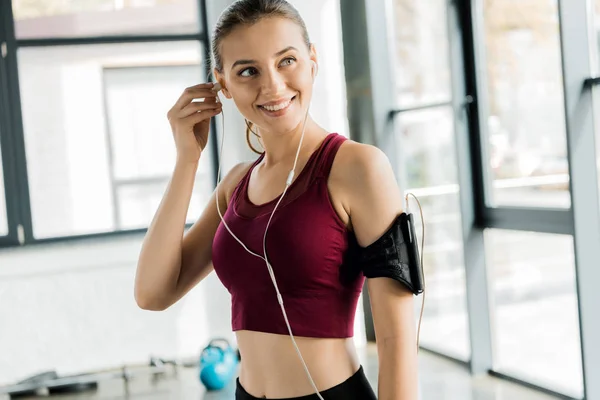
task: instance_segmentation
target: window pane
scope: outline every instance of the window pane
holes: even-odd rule
[[[455,144],[452,109],[444,108],[408,112],[399,114],[396,123],[398,130],[398,151],[402,156],[403,164],[397,167],[406,174],[406,192],[414,193],[418,197],[423,209],[426,226],[425,246],[423,255],[426,282],[428,290],[421,334],[421,344],[466,360],[470,358],[466,304],[466,289],[458,182],[457,177]],[[412,210],[416,218],[416,224],[420,226],[417,204],[411,202]],[[419,239],[423,232],[419,230]],[[420,300],[415,303],[421,304]]]
[[[97,36],[137,34],[161,34],[194,33],[199,31],[198,0],[85,0],[71,1],[27,0],[12,0],[12,4],[15,21],[15,33],[18,39],[35,38]]]
[[[201,56],[201,47],[198,42],[182,42],[33,48],[20,48],[18,55],[20,80],[34,235],[39,238],[103,232],[145,226],[150,222],[175,164],[175,148],[166,114],[186,87],[205,81]],[[193,202],[188,215],[191,221],[212,190],[212,164],[209,150],[201,157]]]
[[[179,88],[181,92],[188,82],[192,84],[201,80],[201,67],[197,64],[184,66],[105,68],[103,76],[108,124],[108,129],[112,160],[112,175],[118,214],[116,220],[119,229],[128,229],[148,226],[148,216],[152,216],[158,207],[169,179],[175,162],[175,151],[170,151],[165,154],[165,149],[174,149],[172,136],[164,128],[164,122],[161,130],[156,130],[157,116],[161,119],[172,104],[166,103],[174,88]],[[188,215],[192,217],[198,216],[211,194],[212,169],[208,166],[198,170],[195,188]],[[209,147],[202,157],[207,158],[210,151]]]
[[[119,217],[119,224],[122,229],[131,229],[148,226],[149,220],[149,216],[153,216],[157,209],[164,194],[165,189],[168,183],[168,177],[161,182],[153,183],[131,184],[125,184],[117,188],[116,194],[118,203]],[[209,198],[212,193],[208,184],[212,181],[207,171],[199,172],[197,176],[195,185],[196,189],[193,193],[188,213],[188,222],[193,222],[201,213]]]
[[[493,183],[492,198],[487,200],[491,206],[506,205],[544,207],[570,207],[570,202],[561,59],[558,10],[556,0],[515,1],[511,0],[484,0],[484,8],[486,68],[487,80],[483,89],[489,102],[486,106],[488,111],[487,124],[489,147],[489,166]]]
[[[576,291],[573,242],[572,236],[488,229],[485,233],[485,242],[487,262],[490,272],[491,285],[493,292],[494,368],[531,382],[577,397],[583,397],[582,361],[579,334],[578,308]]]
[[[395,38],[394,43],[396,52],[395,73],[399,107],[405,108],[422,104],[449,101],[451,97],[450,72],[448,49],[447,14],[446,0],[394,0],[394,21],[393,26]]]
[[[594,72],[596,76],[600,75],[600,0],[593,0],[594,8],[593,6],[594,14],[594,27],[591,31],[593,35],[592,43],[596,46],[594,57],[595,57],[595,63],[593,63],[594,68]],[[594,89],[594,114],[596,138],[596,155],[598,175],[599,182],[598,186],[600,190],[600,87],[596,86]]]
[[[592,8],[594,13],[594,23],[593,28],[591,33],[595,36],[592,37],[592,43],[596,44],[596,55],[592,55],[596,57],[595,70],[596,74],[600,73],[600,12],[600,0],[589,0],[593,2]]]
[[[8,234],[8,225],[7,218],[5,189],[4,182],[4,174],[3,170],[2,155],[0,151],[0,236],[4,236]]]

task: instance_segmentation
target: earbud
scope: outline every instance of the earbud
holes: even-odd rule
[[[215,92],[219,92],[222,88],[221,84],[219,82],[215,82],[214,85],[215,86],[211,89]]]
[[[312,74],[314,80],[317,75],[318,75],[318,64],[313,60],[311,60],[312,66]]]

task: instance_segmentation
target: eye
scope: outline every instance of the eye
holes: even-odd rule
[[[281,64],[286,65],[290,65],[297,60],[293,57],[288,57],[283,60],[282,60]]]
[[[249,77],[253,75],[256,73],[256,69],[253,67],[249,67],[239,72],[238,75],[244,77]],[[250,75],[245,73],[249,71],[253,72]]]

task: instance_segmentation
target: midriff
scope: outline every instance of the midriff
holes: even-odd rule
[[[248,393],[256,397],[281,398],[304,396],[315,393],[290,336],[244,330],[236,331],[238,345],[241,355],[241,362],[239,374],[240,383]],[[317,338],[295,337],[296,342],[317,387],[321,391],[331,388],[343,382],[349,378],[359,369],[360,365],[353,338]]]

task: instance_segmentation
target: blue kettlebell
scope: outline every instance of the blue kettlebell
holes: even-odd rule
[[[232,348],[226,339],[213,339],[203,350],[200,357],[200,372],[199,376],[200,380],[209,391],[220,390],[224,388],[231,380],[235,376],[238,363],[238,354],[236,350]]]

